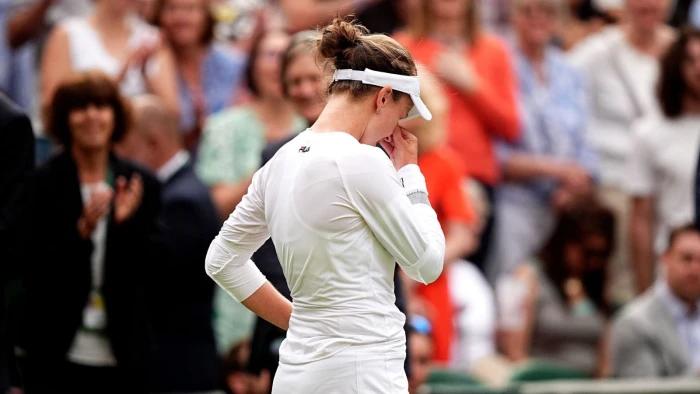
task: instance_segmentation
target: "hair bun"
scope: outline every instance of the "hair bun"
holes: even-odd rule
[[[343,63],[343,59],[347,58],[346,50],[354,48],[359,44],[363,36],[369,32],[364,26],[339,18],[335,18],[332,22],[321,30],[321,38],[319,44],[319,52],[322,57],[335,60],[335,64]]]

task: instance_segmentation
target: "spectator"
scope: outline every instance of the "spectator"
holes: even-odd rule
[[[632,243],[631,254],[636,273],[638,290],[645,290],[653,282],[655,259],[664,249],[670,229],[693,220],[694,214],[693,197],[694,173],[700,148],[700,31],[689,30],[681,33],[661,60],[661,69],[657,93],[662,115],[648,119],[638,125],[632,141],[633,152],[630,156],[626,182],[632,201],[631,217],[629,230]]]
[[[612,328],[611,345],[612,364],[614,375],[618,377],[631,378],[671,377],[685,375],[700,376],[700,230],[692,225],[685,225],[671,232],[666,250],[661,258],[663,274],[656,281],[655,285],[629,304],[615,320]]]
[[[516,86],[507,50],[500,40],[480,30],[478,21],[479,15],[476,1],[461,0],[457,1],[439,0],[432,1],[422,0],[421,7],[416,9],[423,14],[422,23],[414,23],[410,31],[397,34],[397,39],[406,46],[417,61],[422,63],[443,81],[448,102],[447,142],[450,147],[457,153],[464,175],[477,181],[488,191],[489,201],[493,202],[493,189],[498,183],[500,176],[493,146],[495,140],[502,138],[512,141],[518,137],[519,123],[515,98]],[[479,247],[469,260],[482,268],[489,241],[493,219],[493,209],[487,219]]]
[[[414,394],[422,392],[421,387],[426,383],[432,366],[433,352],[430,323],[424,316],[416,315],[410,319],[408,334],[408,348],[410,352],[409,358],[411,361],[410,369],[412,373],[409,379],[409,393]]]
[[[96,69],[101,71],[113,78],[119,83],[122,94],[132,96],[149,92],[160,96],[171,111],[178,113],[178,104],[174,62],[171,55],[160,44],[157,31],[138,18],[132,0],[97,0],[94,11],[86,17],[69,19],[54,28],[45,45],[41,67],[41,95],[42,109],[48,104],[57,86],[72,73]]]
[[[499,214],[495,221],[492,245],[487,260],[488,274],[493,281],[500,275],[507,274],[543,247],[555,225],[556,213],[592,192],[592,181],[595,168],[595,158],[584,140],[587,115],[582,77],[566,60],[561,52],[551,45],[559,15],[563,11],[557,0],[514,0],[512,4],[513,25],[516,36],[513,49],[522,117],[520,138],[512,144],[499,144],[499,152],[504,181],[497,190],[495,209]]]
[[[531,357],[547,360],[562,366],[576,369],[591,375],[605,375],[604,332],[609,308],[605,298],[606,268],[614,243],[614,217],[611,211],[590,200],[561,213],[554,231],[538,257],[514,271],[509,287],[505,286],[504,278],[499,284],[498,291],[499,304],[513,304],[518,309],[501,308],[502,345],[507,356],[513,361],[521,361]]]
[[[496,339],[497,315],[495,297],[492,287],[486,280],[481,272],[472,264],[463,260],[459,260],[452,263],[448,268],[448,283],[451,303],[454,308],[455,336],[451,349],[450,367],[475,374],[486,359],[491,360],[497,356]]]
[[[168,271],[156,273],[158,277],[168,276],[166,281],[155,281],[149,285],[151,304],[151,318],[153,323],[155,352],[152,368],[153,376],[151,390],[157,392],[197,393],[214,391],[220,387],[219,362],[212,325],[214,285],[201,268],[211,239],[217,234],[219,223],[217,214],[208,190],[195,175],[189,154],[185,151],[177,120],[168,112],[161,100],[154,96],[139,96],[134,101],[134,128],[129,137],[132,148],[129,152],[129,158],[141,163],[156,174],[163,187],[160,220],[163,226],[161,237],[164,248],[161,259],[168,262]],[[171,288],[189,289],[185,292],[171,292]]]
[[[431,110],[433,117],[431,121],[411,129],[418,138],[418,164],[425,178],[430,202],[437,215],[446,239],[444,266],[448,267],[459,259],[473,250],[475,245],[474,234],[471,226],[475,224],[476,219],[463,188],[464,175],[459,166],[459,159],[454,152],[444,145],[447,117],[447,100],[443,94],[438,80],[427,71],[421,68],[420,72],[422,97]],[[426,285],[411,282],[417,297],[423,303],[426,310],[422,311],[431,321],[435,362],[446,364],[452,359],[451,351],[455,344],[454,307],[450,294],[447,270],[443,270],[442,274],[433,283]]]
[[[335,17],[361,13],[365,9],[381,1],[382,0],[280,0],[279,4],[287,20],[287,28],[291,31],[295,32],[308,29],[315,29],[330,22]]]
[[[31,124],[24,112],[6,96],[0,93],[0,227],[0,258],[3,262],[0,266],[0,392],[7,392],[10,382],[9,372],[14,366],[11,349],[13,348],[10,330],[6,298],[7,290],[11,281],[17,277],[20,261],[16,254],[20,251],[16,249],[17,242],[15,238],[18,231],[18,218],[23,206],[23,196],[27,178],[34,166],[34,137]]]
[[[653,92],[658,75],[658,59],[673,39],[675,32],[664,24],[670,0],[625,0],[622,24],[607,28],[583,41],[571,51],[570,61],[584,73],[587,85],[587,96],[590,114],[587,132],[587,137],[594,151],[598,154],[600,167],[600,187],[597,192],[602,201],[614,210],[617,220],[617,246],[612,263],[612,287],[620,290],[614,298],[627,299],[632,291],[628,276],[632,262],[639,265],[639,259],[626,253],[626,246],[630,243],[627,235],[630,207],[629,198],[623,186],[629,175],[626,168],[629,157],[633,151],[632,132],[633,124],[642,118],[658,111]],[[648,285],[648,280],[635,274],[636,287],[639,292]]]
[[[28,393],[146,393],[145,364],[148,348],[148,323],[144,299],[144,289],[149,265],[155,257],[152,252],[159,204],[159,189],[156,179],[112,154],[112,144],[123,137],[129,125],[128,111],[114,83],[104,73],[80,73],[59,85],[51,102],[49,130],[64,149],[38,170],[34,177],[25,223],[31,227],[23,247],[22,259],[27,291],[26,316],[22,343],[27,363],[25,382]],[[47,323],[52,335],[47,335]]]
[[[595,0],[569,0],[560,3],[565,3],[567,9],[564,14],[564,21],[558,27],[557,40],[563,49],[567,51],[591,35],[599,32],[607,25],[615,22],[615,4],[618,0],[610,2],[603,2]]]
[[[185,146],[191,151],[195,152],[205,118],[224,109],[233,103],[242,80],[245,60],[242,55],[213,42],[215,22],[210,0],[159,0],[156,6],[156,23],[161,26],[165,38],[173,52],[176,63],[178,82],[179,107],[181,112],[180,127],[185,133]]]
[[[254,97],[252,102],[244,106],[220,112],[207,120],[199,152],[197,168],[199,176],[211,189],[213,198],[221,218],[227,217],[241,199],[248,187],[252,175],[260,165],[260,155],[266,144],[283,139],[289,135],[305,128],[306,124],[305,120],[297,115],[289,102],[284,98],[280,80],[280,66],[281,56],[289,41],[288,35],[280,31],[266,31],[256,39],[246,71],[247,84]]]

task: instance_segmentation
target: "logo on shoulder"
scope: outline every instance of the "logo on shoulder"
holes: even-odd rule
[[[310,146],[302,146],[299,148],[299,152],[304,153],[306,153],[310,151]]]

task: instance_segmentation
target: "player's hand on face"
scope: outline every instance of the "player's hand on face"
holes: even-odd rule
[[[389,156],[397,170],[408,164],[417,164],[417,149],[418,151],[417,139],[413,134],[398,126],[397,125],[390,136],[383,139],[380,143]]]

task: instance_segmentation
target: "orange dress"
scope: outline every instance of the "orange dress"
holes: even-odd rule
[[[500,174],[493,147],[493,140],[498,137],[512,142],[519,137],[520,128],[516,100],[516,81],[512,68],[509,54],[504,44],[496,37],[481,33],[473,45],[466,49],[464,55],[471,63],[480,80],[476,91],[468,94],[444,83],[444,91],[448,99],[448,144],[459,156],[465,171],[465,175],[492,186],[498,183]],[[405,33],[398,33],[395,38],[407,48],[415,60],[423,64],[434,73],[439,55],[446,49],[441,43],[431,38],[416,39]]]
[[[475,214],[461,186],[463,177],[458,158],[448,147],[435,149],[421,155],[418,159],[418,164],[426,180],[430,203],[435,211],[444,233],[449,222],[473,223]],[[454,335],[454,310],[449,293],[447,274],[444,270],[439,278],[429,285],[417,284],[417,293],[429,306],[433,315],[429,317],[433,328],[434,360],[439,362],[446,363],[450,360],[450,350]]]

